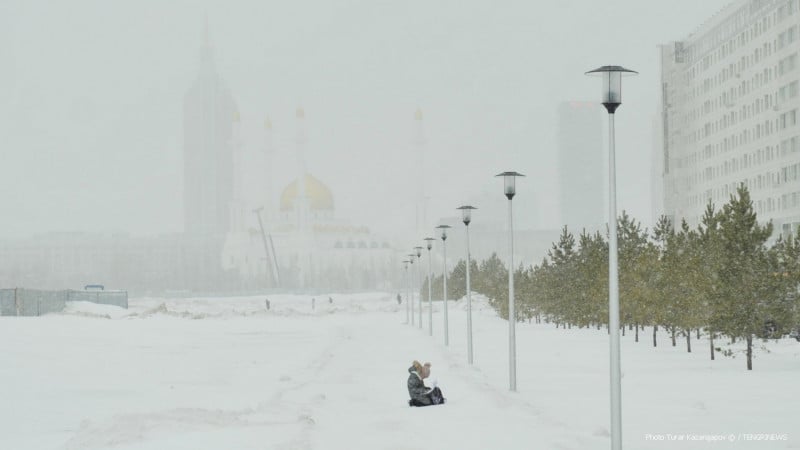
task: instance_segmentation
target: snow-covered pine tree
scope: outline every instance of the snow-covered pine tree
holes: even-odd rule
[[[779,270],[774,252],[769,252],[765,245],[772,232],[772,222],[763,225],[759,225],[747,187],[742,184],[724,207],[720,216],[719,229],[721,255],[719,276],[724,304],[718,310],[720,324],[724,333],[734,338],[739,337],[745,339],[747,347],[746,352],[747,370],[752,370],[753,338],[761,332],[773,313],[773,306],[781,297],[779,279],[775,274]]]
[[[719,225],[721,218],[721,212],[715,210],[714,204],[709,200],[700,225],[697,230],[701,266],[704,274],[703,283],[700,288],[702,292],[702,309],[698,311],[708,333],[709,341],[710,359],[715,360],[715,350],[714,343],[715,335],[721,327],[718,311],[724,304],[721,297],[720,272],[721,268],[722,256],[720,244]]]

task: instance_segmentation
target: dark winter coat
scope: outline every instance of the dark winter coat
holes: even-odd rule
[[[432,403],[430,396],[428,395],[429,389],[425,387],[423,380],[416,370],[414,366],[412,366],[407,370],[410,373],[407,384],[410,398],[420,404],[427,405],[431,405]]]

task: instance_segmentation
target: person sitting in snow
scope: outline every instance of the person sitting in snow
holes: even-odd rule
[[[426,387],[423,380],[430,376],[430,371],[431,363],[427,362],[424,365],[415,360],[407,371],[410,373],[407,384],[410,398],[409,402],[409,406],[427,406],[441,404],[445,402],[441,391],[438,387],[436,381],[432,389]]]

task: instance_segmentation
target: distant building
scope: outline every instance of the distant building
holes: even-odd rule
[[[197,289],[211,290],[215,287],[202,280],[196,265],[200,260],[180,233],[151,237],[132,237],[126,234],[57,232],[37,235],[29,238],[10,241],[0,241],[0,287],[23,287],[45,289],[81,289],[88,284],[101,284],[111,289],[128,289],[138,294],[168,290]],[[216,286],[219,291],[225,286]]]
[[[604,144],[602,127],[603,107],[595,102],[570,101],[561,103],[558,108],[558,125],[557,146],[559,201],[561,216],[561,226],[565,225],[577,235],[584,229],[597,230],[607,221],[604,175],[605,171]]]
[[[661,46],[661,154],[663,165],[664,213],[676,223],[685,218],[690,225],[697,225],[709,201],[721,208],[742,182],[748,187],[760,221],[773,220],[777,232],[788,233],[800,223],[800,128],[797,123],[800,104],[800,43],[800,0],[737,0],[727,6],[685,39]]]
[[[499,184],[494,190],[473,195],[466,199],[466,203],[477,208],[472,214],[472,221],[469,226],[470,248],[471,257],[477,261],[488,259],[496,253],[503,261],[507,261],[509,246],[508,219],[508,202]],[[558,240],[560,230],[535,228],[518,220],[518,213],[524,208],[522,200],[530,201],[519,190],[521,184],[517,184],[518,193],[513,202],[514,224],[514,253],[515,266],[527,266],[540,264],[554,242]],[[451,226],[446,240],[448,265],[452,270],[452,265],[466,258],[466,231],[459,211],[454,210],[452,215],[438,218],[437,223]],[[433,269],[436,274],[441,273],[441,234],[432,229],[429,236],[436,238],[432,252],[433,260]],[[577,236],[580,231],[572,231]]]
[[[244,173],[249,166],[240,131],[241,121],[233,96],[218,74],[214,62],[206,26],[198,76],[184,97],[184,232],[152,237],[134,237],[124,234],[90,233],[51,233],[13,241],[0,241],[0,287],[28,287],[53,289],[80,288],[87,284],[103,284],[111,288],[127,289],[135,294],[164,292],[173,290],[223,293],[265,289],[388,289],[398,277],[399,260],[388,241],[375,235],[366,226],[350,224],[346,219],[336,217],[333,192],[321,181],[306,171],[304,109],[298,108],[295,144],[296,167],[274,167],[271,123],[268,118],[264,125],[265,166],[256,169],[262,182],[253,192],[245,192]],[[291,174],[293,179],[280,193],[273,190],[273,177],[278,172]],[[418,146],[425,144],[420,125],[414,143]],[[416,120],[421,123],[421,112],[417,112]]]

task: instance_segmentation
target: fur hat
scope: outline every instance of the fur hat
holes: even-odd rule
[[[414,360],[412,364],[415,370],[420,376],[424,378],[430,374],[430,367],[433,365],[429,362],[426,362],[423,364],[416,360]]]

